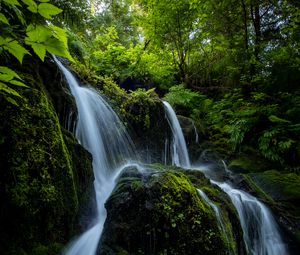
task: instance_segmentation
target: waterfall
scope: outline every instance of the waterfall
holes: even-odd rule
[[[219,228],[225,238],[225,240],[228,246],[228,251],[226,251],[226,254],[236,254],[235,249],[235,248],[231,246],[233,244],[234,240],[233,236],[232,235],[228,235],[227,230],[228,232],[228,228],[227,228],[219,206],[218,206],[213,202],[212,202],[203,190],[199,189],[197,189],[197,190],[199,194],[213,210],[217,219]]]
[[[255,255],[287,255],[289,254],[280,235],[276,221],[275,221],[271,212],[265,205],[254,197],[244,191],[232,188],[227,182],[218,182],[211,180],[212,183],[220,187],[230,198],[238,213],[239,218],[242,227],[244,240],[248,254]],[[190,164],[185,140],[177,118],[175,113],[171,106],[167,102],[163,102],[165,107],[167,118],[173,134],[173,142],[172,146],[177,148],[173,152],[174,163],[179,166],[185,167]],[[217,220],[220,215],[219,208],[216,207],[201,190],[198,190],[199,193],[215,211]],[[204,173],[207,177],[214,176],[209,173],[209,169],[205,169]],[[192,169],[203,171],[200,166],[191,166]],[[223,162],[224,168],[227,173],[232,173],[228,169],[224,161]]]
[[[170,126],[172,133],[172,141],[170,151],[171,151],[172,163],[174,165],[185,168],[190,168],[191,166],[189,156],[185,139],[181,128],[177,117],[173,109],[169,103],[165,101],[163,101],[164,106],[167,120]]]
[[[241,190],[235,189],[231,187],[228,183],[220,183],[212,181],[215,184],[228,194],[232,202],[237,210],[243,231],[246,247],[249,254],[258,255],[287,255],[288,253],[283,242],[279,233],[277,224],[268,208],[261,202],[251,195]]]
[[[93,155],[94,188],[96,196],[97,212],[96,218],[92,221],[92,227],[71,243],[64,253],[66,255],[92,255],[96,254],[97,249],[106,217],[106,211],[104,205],[111,193],[115,185],[115,180],[119,173],[129,161],[135,158],[133,144],[122,123],[118,117],[109,105],[101,96],[97,91],[89,87],[81,87],[71,72],[64,67],[61,62],[54,57],[55,61],[65,77],[76,102],[78,116],[75,134],[80,143]]]

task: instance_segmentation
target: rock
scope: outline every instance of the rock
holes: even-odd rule
[[[97,254],[189,254],[208,254],[227,254],[230,249],[235,250],[233,254],[237,254],[238,245],[234,241],[230,244],[226,243],[224,238],[218,226],[218,223],[213,210],[198,194],[194,185],[209,185],[209,189],[217,195],[219,191],[212,187],[202,173],[190,171],[187,175],[179,168],[172,169],[159,165],[150,165],[142,173],[136,169],[132,168],[124,170],[119,178],[118,183],[111,196],[106,204],[107,212],[107,219],[105,223],[103,233]],[[231,224],[228,229],[232,230]],[[191,183],[192,176],[195,177]],[[241,233],[241,230],[236,231]]]
[[[49,81],[43,82],[40,71],[41,66],[46,70],[46,64],[32,58],[32,62],[24,64],[19,72],[28,88],[19,91],[23,98],[18,100],[19,106],[7,104],[5,100],[0,100],[0,114],[2,122],[0,129],[0,163],[1,167],[0,184],[0,199],[1,203],[0,212],[0,254],[26,254],[39,247],[49,247],[55,243],[60,244],[66,243],[69,238],[79,232],[78,220],[81,209],[79,204],[90,199],[93,178],[90,154],[79,145],[71,133],[67,132],[60,124],[57,112],[54,107],[55,98],[50,96],[48,89],[55,81],[57,71],[50,63],[48,73]],[[57,85],[57,94],[62,93]]]
[[[255,194],[262,199],[270,206],[274,213],[279,224],[285,232],[284,237],[290,248],[291,254],[297,254],[300,248],[300,180],[300,176],[295,173],[287,173],[274,170],[270,170],[260,173],[252,173],[244,175],[244,179],[252,190],[257,193]]]

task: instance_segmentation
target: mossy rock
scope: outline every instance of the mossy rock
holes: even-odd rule
[[[254,191],[256,196],[265,201],[265,203],[269,205],[275,215],[278,222],[282,228],[285,234],[284,236],[292,254],[297,254],[300,247],[300,213],[300,176],[295,173],[280,172],[276,170],[269,170],[261,173],[252,173],[244,175],[244,179],[253,193]]]
[[[196,250],[198,254],[227,254],[228,247],[218,226],[218,222],[212,209],[198,194],[196,189],[189,179],[182,171],[172,170],[162,170],[163,166],[154,165],[151,170],[148,165],[142,173],[133,167],[124,169],[112,194],[106,204],[107,212],[107,218],[97,254],[194,254]],[[205,178],[202,174],[200,178]]]
[[[66,134],[60,124],[58,117],[47,89],[51,84],[44,84],[39,72],[39,61],[35,63],[29,63],[19,74],[23,77],[24,83],[31,88],[19,90],[23,98],[18,100],[19,106],[11,105],[0,99],[1,115],[2,123],[0,127],[0,163],[1,167],[0,184],[0,199],[1,203],[0,212],[0,254],[22,254],[18,251],[30,254],[38,245],[47,247],[55,243],[66,243],[70,236],[78,233],[77,221],[80,209],[79,202],[83,200],[79,197],[92,186],[92,176],[91,157],[75,140],[72,134]],[[75,167],[73,162],[82,162],[80,166]]]

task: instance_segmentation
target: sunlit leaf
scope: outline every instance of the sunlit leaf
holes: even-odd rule
[[[17,41],[10,38],[5,38],[5,44],[3,46],[4,49],[7,50],[8,50],[8,52],[18,59],[21,64],[23,59],[23,58],[25,54],[30,54],[24,47],[20,45]],[[1,41],[0,43],[1,45]]]
[[[49,19],[53,18],[51,17],[58,14],[62,12],[63,11],[59,8],[51,4],[47,3],[42,3],[38,5],[38,11],[40,15],[48,19]]]
[[[16,5],[21,6],[19,2],[17,1],[19,0],[1,0],[5,3],[11,5]]]
[[[26,4],[28,7],[27,9],[34,13],[37,13],[37,4],[32,0],[22,0],[22,2]]]

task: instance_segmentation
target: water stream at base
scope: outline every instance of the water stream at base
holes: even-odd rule
[[[80,142],[93,156],[94,187],[96,198],[97,210],[97,214],[91,223],[91,227],[68,246],[63,254],[68,255],[94,255],[96,253],[106,217],[106,211],[104,205],[111,193],[115,185],[115,180],[122,169],[135,159],[133,144],[122,123],[116,114],[105,100],[101,96],[97,91],[89,87],[81,87],[71,72],[64,67],[61,62],[54,57],[56,63],[64,75],[70,88],[71,92],[75,99],[78,113],[78,117],[75,130],[76,137]]]
[[[270,210],[261,202],[251,195],[244,191],[233,188],[231,185],[225,182],[218,182],[211,180],[212,183],[220,187],[230,198],[238,213],[243,233],[244,241],[248,254],[255,255],[287,255],[289,254],[279,232],[277,224]],[[202,171],[202,168],[198,166],[191,166],[188,155],[186,156],[187,151],[186,143],[176,115],[173,109],[168,103],[164,102],[166,114],[173,134],[173,146],[177,147],[173,152],[173,160],[177,166],[180,166],[184,168],[188,165],[193,169]],[[222,226],[220,211],[201,190],[197,190],[200,194],[213,209],[220,224]],[[207,177],[214,176],[209,173],[210,169],[206,167],[204,173]],[[224,172],[230,172],[227,167],[224,161]],[[181,153],[175,153],[180,150],[177,146],[183,147],[180,149]]]

